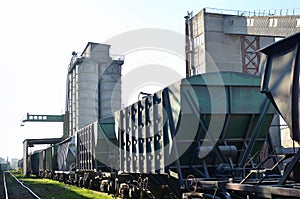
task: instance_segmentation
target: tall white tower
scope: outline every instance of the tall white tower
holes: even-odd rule
[[[68,130],[69,128],[68,136],[73,136],[77,130],[102,118],[113,116],[113,112],[121,108],[121,67],[125,60],[119,58],[114,60],[109,54],[110,45],[89,42],[83,51],[81,55],[77,57],[76,53],[73,53],[73,58],[69,66],[68,73],[66,115],[68,115]]]

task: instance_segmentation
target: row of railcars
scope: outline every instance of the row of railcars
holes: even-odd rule
[[[269,130],[276,112],[280,108],[264,94],[260,92],[261,77],[233,72],[220,72],[199,75],[184,79],[140,100],[129,106],[115,112],[114,117],[105,118],[88,125],[77,131],[75,136],[44,150],[39,151],[37,156],[33,156],[31,168],[39,168],[38,174],[43,177],[48,177],[76,185],[119,195],[125,198],[234,198],[279,198],[288,196],[282,179],[294,183],[289,188],[294,190],[291,196],[296,198],[300,196],[296,178],[290,175],[291,171],[296,172],[296,167],[287,166],[289,173],[286,177],[283,171],[277,166],[292,156],[274,153],[268,139]],[[272,166],[265,164],[267,160],[272,160]],[[298,158],[290,163],[297,166]],[[33,162],[34,157],[40,159]],[[269,154],[263,149],[269,149]],[[39,166],[32,166],[38,162]],[[296,81],[298,87],[300,81]]]
[[[113,192],[115,188],[116,169],[118,162],[117,140],[114,132],[114,118],[102,119],[100,125],[98,121],[97,121],[79,130],[75,136],[68,138],[61,142],[45,149],[34,152],[28,156],[28,164],[29,174],[33,174],[40,177],[55,179],[63,182],[106,192]],[[113,142],[114,147],[110,146]]]
[[[28,155],[28,174],[31,174],[42,177],[52,178],[54,174],[58,169],[57,157],[57,153],[58,145],[54,145],[46,148],[46,149],[34,151],[33,153]]]
[[[55,158],[62,156],[62,147],[66,148],[65,144],[70,143],[72,139],[39,152],[40,157],[39,164],[40,176],[55,178],[84,187],[109,192],[117,192],[125,197],[146,198],[181,198],[183,193],[204,193],[208,196],[215,194],[222,196],[227,194],[222,184],[226,183],[230,178],[234,181],[239,180],[260,161],[256,155],[261,149],[275,113],[274,109],[267,98],[259,91],[261,79],[258,77],[232,72],[220,72],[201,75],[182,80],[115,113],[115,118],[107,118],[91,124],[79,130],[75,138],[76,148],[75,166],[72,171],[64,169],[59,170]]]

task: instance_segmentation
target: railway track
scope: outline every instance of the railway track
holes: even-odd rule
[[[40,197],[38,196],[27,187],[14,176],[9,172],[1,172],[1,184],[0,188],[2,196],[0,198],[9,199],[18,199],[22,198],[31,199],[40,199]]]

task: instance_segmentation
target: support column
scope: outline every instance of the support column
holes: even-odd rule
[[[23,143],[23,176],[27,176],[28,172],[27,170],[28,170],[27,160],[28,158],[28,144],[26,139]]]

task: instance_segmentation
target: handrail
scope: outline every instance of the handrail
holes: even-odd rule
[[[289,16],[300,15],[300,8],[286,9],[271,9],[247,11],[240,10],[222,9],[206,7],[205,9],[204,9],[206,13],[225,14],[231,15],[248,16]]]

